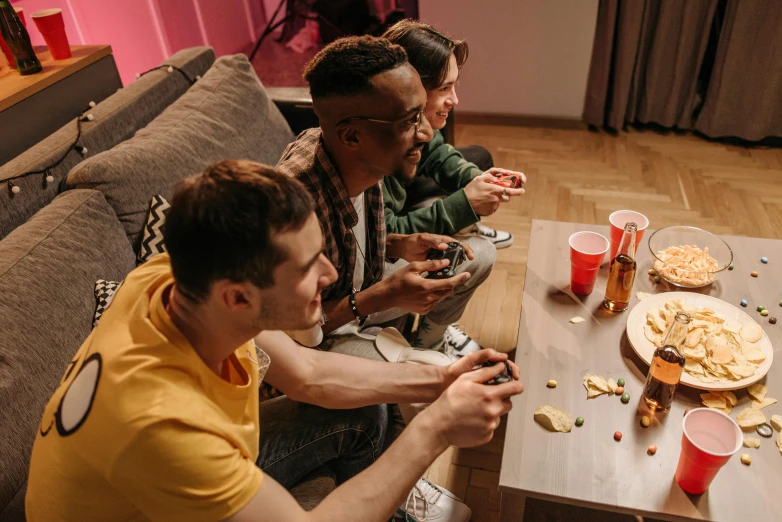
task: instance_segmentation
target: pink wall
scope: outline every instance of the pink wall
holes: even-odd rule
[[[219,55],[246,51],[256,38],[263,23],[263,14],[257,0],[11,0],[14,6],[24,8],[32,41],[36,45],[45,45],[29,15],[38,10],[57,7],[62,9],[69,41],[73,44],[110,44],[124,84],[132,83],[136,73],[145,71],[155,66],[180,49],[200,45],[211,45]]]

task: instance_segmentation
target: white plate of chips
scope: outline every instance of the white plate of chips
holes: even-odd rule
[[[661,343],[677,309],[681,308],[691,313],[692,318],[688,338],[682,351],[687,360],[680,383],[702,390],[732,390],[744,388],[762,379],[770,369],[773,359],[773,348],[770,340],[760,325],[744,312],[731,304],[716,298],[696,293],[670,292],[653,295],[643,300],[634,307],[628,316],[627,329],[628,338],[634,351],[649,365],[656,348],[655,343]]]

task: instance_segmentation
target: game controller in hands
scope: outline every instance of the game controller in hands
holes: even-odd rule
[[[496,180],[490,183],[495,184],[508,188],[518,188],[522,187],[522,177],[518,174],[505,174],[497,176]]]
[[[496,385],[505,383],[513,380],[512,373],[509,363],[507,361],[503,361],[505,367],[501,373],[500,373],[492,379],[483,384],[490,385]],[[473,370],[477,370],[486,367],[490,367],[495,365],[499,362],[495,361],[488,361],[474,367]]]
[[[431,279],[446,279],[454,276],[456,269],[466,258],[466,254],[464,249],[459,242],[447,242],[448,248],[445,250],[431,249],[427,255],[427,260],[438,260],[447,259],[451,262],[447,266],[436,271],[427,272],[426,278]]]

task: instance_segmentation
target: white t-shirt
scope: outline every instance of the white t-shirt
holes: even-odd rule
[[[358,221],[353,230],[357,244],[356,260],[354,268],[353,281],[353,286],[357,291],[361,290],[364,281],[365,263],[364,255],[367,251],[367,238],[366,211],[364,203],[364,193],[351,199],[358,216]]]

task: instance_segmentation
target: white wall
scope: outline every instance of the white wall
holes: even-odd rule
[[[543,116],[581,119],[596,23],[598,0],[419,0],[420,19],[457,39],[466,38],[470,47],[470,56],[461,74],[458,112],[487,113],[534,116]]]

